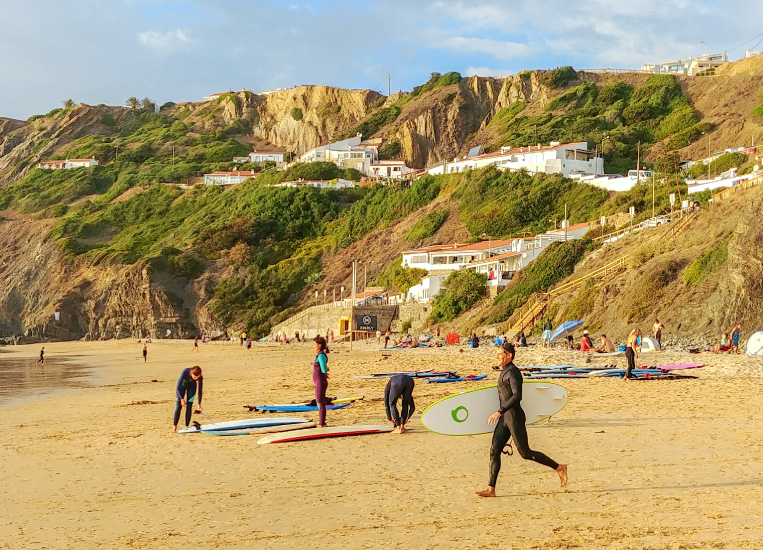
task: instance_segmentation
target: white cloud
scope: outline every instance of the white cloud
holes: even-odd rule
[[[471,66],[464,70],[463,75],[466,76],[495,77],[502,77],[510,75],[516,72],[509,69],[498,69],[487,67],[475,67]]]
[[[163,32],[150,31],[138,33],[138,39],[141,44],[160,52],[168,52],[177,50],[184,45],[188,44],[192,41],[187,31],[178,29],[161,33]]]
[[[510,60],[529,55],[532,51],[528,45],[514,42],[505,41],[483,38],[469,38],[460,36],[448,37],[441,42],[437,41],[431,46],[445,48],[457,53],[485,53],[497,59],[506,60]]]

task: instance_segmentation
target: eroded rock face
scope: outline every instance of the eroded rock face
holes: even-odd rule
[[[760,213],[763,206],[763,192],[747,192],[750,199],[728,243],[728,260],[724,266],[717,292],[710,304],[720,325],[724,327],[732,327],[737,323],[743,323],[745,333],[761,328],[761,319],[763,319],[763,228],[760,223]]]

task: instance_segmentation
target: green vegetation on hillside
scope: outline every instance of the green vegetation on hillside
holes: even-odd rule
[[[684,281],[690,285],[696,285],[700,283],[711,273],[723,265],[728,260],[728,239],[725,239],[711,250],[707,253],[693,261],[686,269],[684,276]]]
[[[405,293],[413,286],[420,283],[422,279],[427,275],[428,271],[418,268],[411,268],[402,265],[398,257],[382,271],[374,282],[373,286],[384,286],[387,290],[397,293]]]
[[[486,294],[486,276],[469,269],[452,272],[443,283],[445,289],[444,293],[435,297],[431,315],[431,320],[435,323],[451,321],[472,306]]]
[[[473,235],[488,234],[494,238],[501,237],[520,236],[525,230],[533,234],[552,228],[554,218],[560,222],[564,217],[564,205],[567,204],[568,218],[572,224],[593,219],[598,208],[607,198],[607,192],[599,188],[569,180],[557,175],[538,175],[532,176],[525,172],[503,171],[493,167],[471,171],[456,177],[459,184],[453,195],[459,201],[460,219],[469,229]]]
[[[459,72],[449,72],[443,75],[436,72],[432,72],[430,78],[425,84],[414,87],[411,93],[411,97],[417,97],[429,91],[442,87],[454,84],[459,84],[462,78]]]
[[[436,233],[448,217],[449,213],[447,210],[433,210],[417,221],[410,231],[406,236],[406,240],[419,240],[431,237]]]
[[[555,69],[546,71],[541,74],[540,79],[541,83],[549,87],[557,87],[555,88],[566,87],[571,82],[577,79],[577,72],[570,66],[563,66]]]

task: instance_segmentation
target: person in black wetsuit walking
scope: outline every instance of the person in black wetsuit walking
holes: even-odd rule
[[[521,407],[523,376],[513,363],[515,352],[514,346],[508,342],[504,342],[499,348],[497,356],[502,369],[498,379],[498,387],[500,410],[491,415],[487,421],[492,424],[497,423],[493,436],[490,453],[490,478],[488,488],[476,493],[482,497],[494,497],[496,484],[501,465],[501,453],[509,440],[513,435],[515,445],[521,457],[527,460],[532,460],[555,470],[559,476],[563,488],[567,483],[567,465],[559,464],[541,452],[530,449],[527,437],[525,414]]]
[[[405,426],[415,411],[415,405],[412,394],[414,387],[414,381],[411,376],[404,374],[397,374],[390,379],[386,386],[384,399],[387,418],[394,424],[395,428],[392,433],[401,434],[405,431]],[[399,413],[397,409],[397,401],[402,397],[401,412]]]

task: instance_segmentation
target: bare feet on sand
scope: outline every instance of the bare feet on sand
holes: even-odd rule
[[[394,434],[400,434],[404,433],[405,429],[403,425],[401,425],[396,427],[389,433]]]
[[[559,476],[561,484],[561,487],[565,487],[568,481],[567,466],[566,464],[559,464],[556,470]]]
[[[178,427],[176,424],[173,429],[173,433],[177,433],[178,431]]]
[[[496,496],[494,487],[489,487],[486,489],[481,491],[477,491],[476,494],[481,497],[485,498],[494,497]]]

